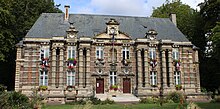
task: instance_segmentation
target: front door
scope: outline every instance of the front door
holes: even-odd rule
[[[131,93],[131,87],[130,78],[123,78],[123,93]]]
[[[96,93],[104,93],[104,79],[96,79]]]

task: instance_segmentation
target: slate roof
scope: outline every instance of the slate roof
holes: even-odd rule
[[[95,36],[95,35],[106,31],[106,22],[107,22],[112,18],[116,19],[119,23],[120,23],[119,28],[120,31],[125,33],[132,37],[132,39],[140,38],[144,38],[145,34],[149,29],[153,29],[157,31],[158,32],[157,39],[166,39],[176,41],[184,42],[188,42],[188,40],[176,26],[171,22],[169,18],[162,18],[142,17],[122,16],[100,15],[78,14],[70,14],[69,17],[69,22],[68,22],[64,21],[64,13],[43,13],[38,19],[29,31],[25,37],[47,38],[50,38],[54,36],[66,36],[66,30],[68,30],[70,24],[68,23],[73,21],[75,28],[79,31],[78,33],[78,37],[87,36],[91,37]]]

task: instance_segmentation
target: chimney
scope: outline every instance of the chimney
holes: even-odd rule
[[[175,13],[171,13],[170,16],[170,20],[175,24],[173,25],[177,26],[176,18],[176,14]]]
[[[68,21],[69,17],[69,10],[70,6],[69,5],[65,5],[64,7],[65,9],[65,13],[64,20],[67,21]]]

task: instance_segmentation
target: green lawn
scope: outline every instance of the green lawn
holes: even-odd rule
[[[177,109],[175,108],[179,105],[176,103],[172,103],[170,104],[165,104],[162,106],[157,105],[159,104],[121,104],[105,105],[89,105],[85,106],[73,105],[55,105],[47,106],[43,109]],[[220,103],[195,103],[197,104],[203,109],[220,109]],[[84,108],[86,107],[93,107],[91,108]]]
[[[176,108],[178,104],[173,103],[171,104],[164,104],[163,106],[159,106],[159,104],[120,104],[104,105],[94,105],[93,104],[92,109],[174,109]],[[80,109],[78,108],[83,109],[88,109],[86,108],[82,108],[82,106],[72,105],[56,105],[52,106],[46,106],[46,108],[44,109]]]

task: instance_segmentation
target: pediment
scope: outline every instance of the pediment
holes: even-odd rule
[[[105,33],[100,33],[102,34],[99,34],[93,38],[97,39],[111,39],[112,37],[113,36]],[[117,40],[118,39],[131,39],[131,37],[125,34],[120,32],[119,34],[115,35],[115,39]]]

